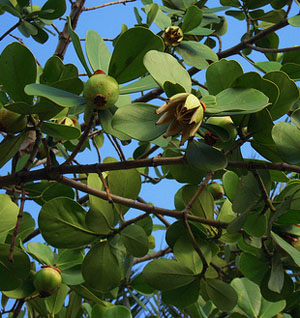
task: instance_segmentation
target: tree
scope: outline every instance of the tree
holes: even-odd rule
[[[134,27],[122,26],[122,31],[113,40],[113,50],[109,50],[103,38],[95,31],[89,29],[83,42],[74,31],[83,12],[135,0],[122,0],[87,9],[85,0],[75,0],[68,9],[64,0],[48,0],[42,7],[25,0],[0,0],[1,14],[16,16],[19,20],[0,36],[0,42],[12,35],[15,41],[3,48],[0,58],[0,125],[3,138],[0,144],[1,187],[4,191],[0,196],[0,284],[3,317],[125,317],[227,317],[244,318],[300,317],[299,253],[300,193],[300,131],[299,108],[300,48],[292,42],[289,47],[279,48],[279,30],[300,27],[300,15],[293,13],[299,2],[290,0],[220,0],[220,7],[211,7],[208,0],[163,0],[162,5],[149,0],[142,0],[143,10],[134,9],[137,22]],[[140,197],[141,187],[150,182],[155,196],[156,184],[166,179],[181,186],[174,196],[175,209],[158,207]],[[50,24],[60,35],[54,54],[42,65],[20,38],[11,33],[17,29],[25,36],[47,46]],[[227,32],[227,17],[236,18],[247,32],[231,48],[222,50],[222,36]],[[164,229],[167,248],[154,251],[155,243],[153,233],[154,229]],[[71,42],[76,52],[79,64],[64,63],[64,56]],[[89,156],[92,151],[98,156],[94,164],[82,164],[78,158],[82,154]],[[105,157],[105,147],[109,142],[114,146],[118,158]],[[237,54],[249,64],[252,70],[246,73],[236,59]],[[241,150],[247,143],[259,159],[252,159]],[[60,32],[54,25],[61,17],[66,17],[64,28]],[[135,149],[131,157],[124,149],[131,142]],[[84,68],[86,74],[78,74],[78,66]],[[28,205],[34,206],[32,213],[25,212]],[[40,233],[43,241],[31,241]],[[129,209],[136,209],[136,214],[127,213]]]

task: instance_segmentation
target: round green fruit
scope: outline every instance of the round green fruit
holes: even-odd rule
[[[98,74],[91,76],[84,86],[83,94],[84,96],[94,108],[101,110],[106,109],[115,104],[118,99],[119,95],[119,86],[116,80],[112,77],[108,75],[102,74]]]
[[[212,195],[215,200],[221,199],[224,195],[224,189],[222,185],[215,182],[213,182],[207,186],[207,188]]]
[[[36,289],[39,293],[41,297],[47,297],[51,295],[57,291],[60,286],[62,281],[61,274],[59,269],[51,266],[43,266],[41,270],[37,272],[34,278],[34,285]]]
[[[16,113],[6,109],[7,108],[2,107],[0,110],[0,130],[9,133],[16,133],[23,130],[26,127],[27,123],[27,118],[22,115]]]

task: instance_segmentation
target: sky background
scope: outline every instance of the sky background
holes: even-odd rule
[[[146,16],[141,10],[143,4],[139,0],[125,5],[121,4],[109,6],[96,10],[83,12],[80,16],[76,31],[80,38],[84,38],[87,30],[94,30],[98,32],[102,38],[114,38],[120,33],[122,24],[126,24],[128,28],[133,27],[136,21],[133,8],[137,7],[144,21],[146,21]],[[143,184],[141,195],[146,202],[151,202],[160,207],[169,208],[174,208],[173,199],[175,193],[184,184],[180,184],[173,180],[164,180],[156,185],[148,184]],[[58,36],[49,35],[49,40],[43,45],[31,40],[23,37],[20,31],[16,30],[12,32],[16,37],[20,37],[29,48],[42,66],[53,54],[57,44]],[[228,31],[222,38],[222,49],[224,50],[231,47],[240,42],[240,38],[246,31],[246,23],[227,16],[228,24]],[[277,32],[280,38],[279,48],[296,45],[299,45],[299,29],[289,25],[286,29]],[[0,16],[0,36],[15,23],[19,20],[10,14],[6,13]],[[64,59],[64,63],[71,63],[77,66],[80,73],[84,72],[71,44],[70,44]],[[81,164],[93,163],[97,162],[97,157],[95,152],[90,152],[87,150],[76,158]],[[109,156],[118,157],[115,151],[106,138],[104,147],[100,149],[102,159]],[[249,63],[239,56],[236,55],[229,58],[234,59],[240,62],[245,72],[254,70]],[[31,212],[34,217],[38,216],[39,207],[27,201],[26,203],[25,210]],[[133,152],[136,147],[136,142],[132,142],[131,144],[123,148],[127,157],[131,157]],[[0,43],[0,53],[10,43],[15,40],[8,36]],[[109,1],[102,1],[88,0],[85,7],[92,7],[96,5],[104,4]],[[255,61],[265,61],[266,59],[262,53],[256,53],[251,56]],[[250,148],[244,147],[244,154],[248,157],[252,158],[256,155]],[[220,6],[219,1],[213,0],[209,0],[206,5],[211,8]],[[159,232],[156,236],[161,242],[157,242],[157,249],[166,246]],[[204,84],[205,69],[194,77]],[[60,31],[63,28],[65,21],[55,20],[55,24]],[[11,164],[8,164],[0,170],[1,175],[6,174]],[[294,2],[291,16],[296,14],[299,8]],[[33,4],[39,5],[43,5],[44,1],[33,1]],[[155,33],[160,30],[153,25],[151,28]],[[66,14],[70,13],[70,5],[68,1],[68,7]],[[112,52],[111,42],[107,42],[108,46]],[[134,215],[134,212],[126,214],[127,216]],[[224,15],[224,12],[219,12],[219,15]],[[161,100],[156,104],[161,105]],[[83,76],[81,80],[87,80]],[[37,240],[42,239],[38,236]],[[50,27],[53,32],[55,31]]]

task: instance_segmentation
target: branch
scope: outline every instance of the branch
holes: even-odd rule
[[[120,1],[115,1],[111,2],[96,6],[87,8],[83,8],[82,11],[89,11],[94,10],[108,6],[118,4],[124,4],[124,5],[129,2],[133,2],[137,0],[118,0]]]
[[[19,21],[8,30],[0,37],[0,41],[4,39],[8,34],[14,30],[21,24],[22,20],[20,19]]]
[[[133,264],[134,265],[138,264],[139,263],[147,261],[161,257],[167,254],[172,252],[172,249],[168,247],[168,248],[165,249],[151,254],[149,254],[143,257],[139,258],[135,258]]]
[[[264,53],[274,53],[287,52],[300,51],[300,46],[296,46],[285,48],[278,49],[272,48],[267,48],[259,47],[249,44],[247,44],[247,47],[252,49],[256,51],[258,51]]]
[[[131,199],[126,198],[111,194],[112,199],[114,203],[122,204],[122,205],[144,211],[148,213],[152,213],[155,215],[159,214],[169,216],[178,219],[182,220],[182,212],[180,211],[172,210],[161,208],[156,207],[150,204],[147,204],[135,201]],[[102,199],[108,201],[108,197],[106,192],[95,189],[84,184],[62,176],[57,177],[57,182],[58,182],[79,190],[80,191],[93,195]],[[226,228],[229,223],[211,220],[191,215],[187,215],[187,219],[196,222],[216,227]]]

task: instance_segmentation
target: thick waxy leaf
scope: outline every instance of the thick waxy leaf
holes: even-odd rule
[[[235,172],[231,171],[227,171],[223,176],[222,179],[225,192],[228,198],[231,202],[233,201],[236,193],[239,181],[239,177],[238,176]]]
[[[153,79],[150,75],[148,75],[124,87],[121,87],[120,90],[120,94],[129,94],[142,91],[151,89],[156,88],[160,87],[159,86]]]
[[[220,151],[202,142],[191,141],[188,145],[186,156],[189,163],[193,166],[202,170],[206,170],[210,171],[218,170],[226,167],[227,163],[227,160],[224,154]]]
[[[113,128],[122,132],[128,135],[132,138],[142,141],[150,141],[155,139],[160,136],[166,131],[168,124],[160,125],[155,124],[161,116],[155,113],[157,108],[156,106],[143,103],[134,103],[127,106],[122,107],[117,110],[113,118],[112,123]]]
[[[151,50],[163,51],[164,47],[162,39],[147,28],[138,26],[130,29],[123,33],[117,40],[110,62],[108,74],[116,79],[121,84],[137,78],[146,73],[146,69],[143,63],[143,59],[146,53]]]
[[[250,88],[246,89],[240,88],[227,88],[221,92],[216,95],[216,107],[210,107],[209,103],[205,113],[212,115],[224,116],[229,115],[241,115],[253,113],[257,112],[263,109],[269,105],[269,101],[268,97],[261,92],[255,89]],[[207,96],[201,99],[204,103],[210,97]]]
[[[88,59],[92,68],[94,72],[98,70],[103,70],[106,74],[108,71],[109,63],[111,55],[109,50],[104,41],[96,31],[92,30],[88,30],[87,34],[86,35],[86,51]]]
[[[239,307],[250,317],[258,317],[259,311],[260,313],[261,301],[261,296],[259,286],[254,283],[246,278],[236,278],[231,282],[231,286],[236,290],[238,296],[238,300],[237,302]]]
[[[0,168],[6,164],[18,151],[22,143],[25,141],[29,134],[29,132],[23,132],[17,136],[7,136],[1,141],[0,146]]]
[[[108,183],[111,193],[119,196],[131,199],[136,200],[140,191],[141,187],[141,178],[139,172],[135,169],[128,169],[130,170],[111,171],[108,176]],[[118,213],[123,214],[128,211],[129,207],[117,204],[114,205]]]
[[[181,27],[181,28],[184,34],[185,33],[189,31],[194,29],[200,25],[202,19],[203,13],[198,7],[193,5],[193,6],[188,7],[186,13],[184,17],[184,21]]]
[[[132,316],[130,311],[127,307],[120,305],[115,306],[107,307],[101,306],[102,307],[99,312],[99,309],[94,310],[95,306],[94,306],[92,311],[92,315],[91,318],[100,318],[98,317],[105,318],[115,318],[119,317],[126,318],[132,318]],[[100,306],[100,305],[96,305],[96,306]]]
[[[50,265],[54,265],[55,263],[55,255],[50,247],[44,244],[37,242],[31,242],[27,244],[27,248],[26,251],[29,255],[42,264]]]
[[[82,273],[84,278],[88,285],[97,290],[103,292],[107,292],[118,286],[120,282],[121,278],[121,271],[120,266],[118,260],[112,251],[110,245],[111,244],[107,241],[93,246],[84,259],[82,266]]]
[[[20,249],[15,247],[13,252],[14,262],[9,262],[8,258],[10,247],[10,245],[6,244],[0,244],[0,290],[3,291],[13,290],[17,288],[21,283],[29,274],[30,270],[30,261],[28,256]]]
[[[180,287],[185,286],[193,282],[196,278],[192,270],[178,262],[174,260],[166,259],[157,259],[147,264],[143,271],[143,276],[146,282],[152,287],[159,290],[165,291],[175,289]]]
[[[78,128],[65,125],[59,124],[52,122],[43,122],[41,129],[43,133],[44,133],[54,138],[62,140],[69,140],[76,139],[80,137],[80,131]]]
[[[274,240],[284,251],[288,253],[297,265],[300,266],[300,252],[291,245],[288,243],[278,235],[276,233],[272,232],[271,231],[271,235]]]
[[[0,227],[0,235],[2,235],[7,232],[14,228],[15,228],[19,211],[19,210],[18,206],[14,203],[8,195],[4,194],[0,194],[0,220],[1,218]]]
[[[63,248],[76,248],[84,246],[92,242],[97,238],[96,234],[87,229],[85,222],[86,211],[76,202],[69,198],[59,197],[60,198],[53,199],[44,204],[39,215],[38,222],[42,235],[46,241],[54,247]]]
[[[9,44],[2,52],[0,56],[0,82],[4,87],[4,89],[15,102],[19,102],[22,101],[31,104],[33,99],[32,97],[27,95],[24,91],[24,87],[28,84],[35,83],[37,74],[37,68],[35,59],[33,55],[26,46],[15,42],[16,43]]]
[[[275,72],[270,72],[265,75],[264,78],[269,80],[276,84],[279,88],[280,92],[279,98],[278,98],[277,102],[268,107],[269,110],[274,121],[287,113],[298,99],[299,97],[299,91],[297,86],[294,81],[292,81],[286,73],[279,71],[273,71]]]
[[[294,16],[288,19],[289,24],[293,26],[298,27],[300,26],[300,19],[299,15],[295,15],[297,16]]]
[[[286,306],[286,302],[287,301],[283,300],[276,302],[270,302],[262,298],[261,303],[261,307],[259,315],[260,318],[271,318],[280,313]]]
[[[178,62],[173,56],[167,53],[152,50],[147,53],[144,58],[144,64],[146,68],[157,83],[163,88],[165,82],[169,82],[173,84],[178,84],[182,86],[185,90],[185,92],[190,93],[191,89],[191,79],[189,74]]]
[[[85,104],[86,102],[85,98],[79,96],[60,89],[59,89],[49,86],[42,84],[30,84],[26,85],[25,90],[26,94],[36,96],[44,97],[61,106],[66,107],[70,107],[79,106]]]
[[[248,215],[247,220],[244,226],[244,230],[250,235],[255,237],[259,237],[264,236],[267,230],[267,216],[259,213],[252,213]]]
[[[56,19],[60,17],[65,13],[66,9],[66,5],[65,0],[48,0],[43,6],[41,9],[41,11],[47,11],[45,10],[54,11],[52,12],[47,12],[49,13],[43,12],[41,12],[38,14],[40,18],[46,19],[49,20]]]
[[[209,64],[207,60],[213,61],[217,61],[219,59],[218,58],[215,52],[210,48],[206,45],[202,44],[198,42],[190,41],[182,41],[180,45],[176,48],[176,52],[182,56],[186,64],[189,65],[193,66],[199,69],[203,69],[208,68]]]
[[[144,230],[140,226],[133,224],[132,224],[120,232],[121,239],[126,248],[128,253],[136,257],[141,257],[147,254],[148,250],[148,238]]]
[[[65,299],[68,294],[69,289],[67,285],[63,284],[62,284],[58,290],[57,291],[57,292],[50,296],[45,299],[46,307],[50,314],[54,315],[60,312],[64,304],[65,300]]]
[[[214,279],[207,279],[206,283],[206,290],[208,295],[213,302],[220,310],[225,311],[229,311],[233,309],[236,305],[238,300],[238,293],[228,284],[220,280]]]
[[[209,92],[212,95],[216,95],[225,89],[231,87],[232,83],[234,82],[236,78],[243,74],[243,70],[239,63],[233,60],[230,61],[223,59],[214,63],[209,66],[206,73],[206,79]]]
[[[243,252],[240,256],[239,259],[239,268],[243,275],[245,276],[252,281],[257,284],[260,284],[264,276],[269,269],[268,261],[266,260],[260,259],[251,254]]]
[[[272,136],[275,142],[277,148],[283,160],[288,163],[292,164],[296,164],[300,163],[300,130],[293,125],[288,123],[280,122],[274,126],[272,130]]]
[[[89,228],[90,229],[95,232],[104,235],[111,233],[111,228],[115,222],[115,213],[113,209],[113,205],[108,202],[109,201],[104,200],[92,195],[89,195],[90,209],[86,216],[86,223]],[[88,175],[87,185],[91,187],[99,190],[103,190],[103,186],[98,174],[93,173]]]
[[[199,296],[200,288],[200,283],[199,279],[195,280],[189,284],[176,289],[164,291],[162,293],[162,299],[164,303],[170,304],[174,305],[179,308],[184,308],[196,302]]]

